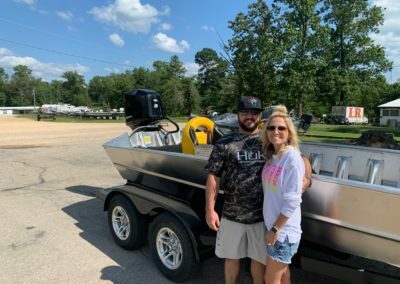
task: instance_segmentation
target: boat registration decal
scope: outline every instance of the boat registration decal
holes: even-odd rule
[[[144,140],[146,145],[149,144],[153,143],[152,142],[152,140],[150,136],[144,136]]]

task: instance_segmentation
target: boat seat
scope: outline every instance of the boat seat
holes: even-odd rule
[[[183,130],[182,137],[182,152],[185,154],[196,154],[196,149],[201,149],[202,156],[207,154],[207,153],[211,152],[214,132],[214,122],[208,118],[204,117],[197,116],[190,119]],[[202,150],[208,150],[205,152]]]
[[[142,147],[146,148],[153,147],[159,147],[169,145],[177,145],[181,143],[181,133],[180,131],[173,133],[166,134],[160,131],[140,131],[134,133],[130,135],[129,139],[132,147]]]
[[[381,160],[373,159],[369,158],[367,162],[366,170],[364,176],[364,182],[371,184],[378,184],[378,185],[382,184],[382,179],[383,161]]]
[[[349,175],[349,170],[351,163],[351,157],[343,156],[338,156],[336,160],[336,164],[335,171],[332,176],[343,179],[348,179]]]
[[[310,153],[309,159],[311,164],[312,170],[312,172],[316,174],[320,174],[321,165],[323,154],[321,153]]]

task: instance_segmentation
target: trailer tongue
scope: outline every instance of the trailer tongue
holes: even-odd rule
[[[207,173],[204,168],[214,141],[224,133],[212,121],[205,118],[190,119],[182,133],[174,122],[175,128],[172,132],[159,122],[164,119],[159,95],[155,91],[145,90],[138,90],[125,95],[127,124],[132,128],[132,133],[122,135],[105,143],[104,148],[117,169],[128,182],[125,186],[104,190],[101,193],[105,201],[104,208],[109,211],[109,224],[114,238],[121,247],[134,250],[144,244],[148,230],[148,224],[153,223],[149,232],[150,244],[155,262],[163,274],[172,280],[181,281],[189,278],[197,269],[203,253],[211,249],[214,243],[213,234],[207,227],[204,220],[204,191]],[[342,252],[386,263],[400,268],[400,165],[400,151],[395,150],[317,143],[301,143],[301,151],[310,158],[314,172],[312,188],[303,195],[302,218],[303,239],[318,245]],[[218,198],[218,206],[223,202],[223,191]]]

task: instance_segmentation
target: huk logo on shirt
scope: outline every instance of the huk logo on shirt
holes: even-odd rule
[[[264,160],[264,157],[261,151],[251,151],[241,150],[237,152],[237,157],[238,161],[242,162],[243,161],[251,161]]]

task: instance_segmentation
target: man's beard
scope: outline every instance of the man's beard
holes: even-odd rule
[[[241,129],[247,132],[253,132],[258,126],[258,122],[257,124],[256,120],[252,119],[245,119],[243,122],[239,119],[238,118],[239,125]],[[244,123],[248,120],[250,120],[254,122],[253,126],[251,127],[249,127]]]

